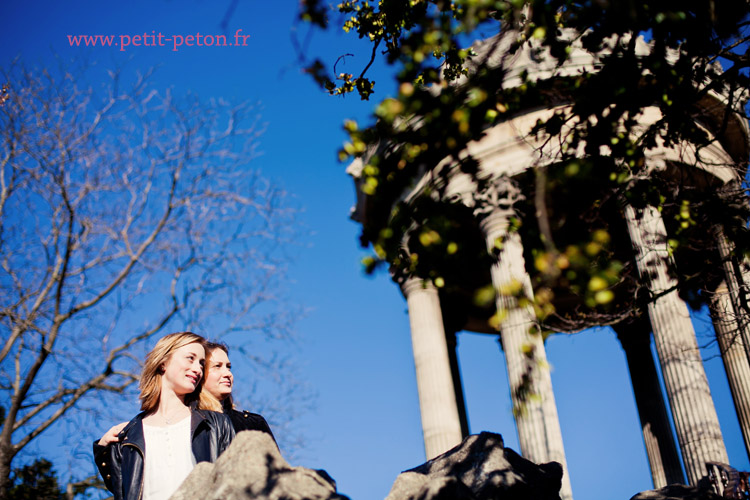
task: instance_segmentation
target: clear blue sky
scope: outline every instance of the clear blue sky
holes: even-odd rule
[[[245,47],[154,47],[70,48],[67,35],[119,35],[162,33],[165,37],[216,34],[230,0],[156,0],[127,2],[71,1],[4,2],[0,26],[0,66],[19,55],[27,66],[50,64],[54,52],[63,59],[88,57],[104,68],[120,64],[127,75],[160,64],[153,81],[157,89],[172,87],[178,96],[190,90],[201,96],[258,102],[267,130],[260,140],[262,155],[254,165],[283,185],[305,210],[301,217],[304,224],[287,288],[291,299],[310,310],[297,326],[300,340],[292,354],[300,363],[299,374],[317,394],[316,409],[300,416],[295,423],[308,444],[296,453],[294,465],[326,469],[338,482],[339,491],[357,500],[383,499],[398,473],[425,461],[405,300],[387,276],[365,277],[359,263],[358,226],[347,218],[355,198],[352,184],[335,154],[344,137],[341,125],[348,116],[362,120],[392,87],[381,67],[376,69],[376,93],[371,102],[361,102],[355,97],[333,98],[320,91],[299,69],[290,39],[297,0],[241,0],[226,31],[250,36]],[[554,336],[547,345],[575,500],[624,499],[652,487],[624,356],[609,328],[568,336]],[[518,450],[502,353],[494,336],[460,333],[459,354],[472,433],[488,430],[502,434],[507,446]],[[720,360],[714,356],[706,364],[732,465],[743,470],[750,470]],[[354,38],[340,33],[316,34],[306,50],[309,56],[322,56],[331,64],[339,54],[356,51]],[[704,313],[694,320],[701,345],[710,339],[710,323]],[[110,424],[104,422],[80,441],[83,452]],[[364,55],[346,60],[346,71],[353,72],[362,67]]]

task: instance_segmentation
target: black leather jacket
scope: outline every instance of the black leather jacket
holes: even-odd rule
[[[113,494],[115,500],[138,500],[142,499],[144,457],[145,443],[143,434],[142,419],[146,416],[145,412],[139,414],[125,426],[119,435],[119,441],[103,447],[94,441],[94,456],[96,464],[108,490]],[[213,462],[229,446],[235,434],[231,421],[225,414],[210,411],[194,409],[191,414],[191,437],[192,451],[196,462],[208,461]]]
[[[245,411],[239,411],[232,408],[224,408],[224,413],[230,417],[235,431],[237,433],[244,430],[256,430],[267,433],[275,442],[275,438],[266,420],[261,415]]]

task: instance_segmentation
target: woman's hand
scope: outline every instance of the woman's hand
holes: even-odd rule
[[[102,446],[106,446],[114,442],[119,441],[118,435],[128,422],[123,422],[110,428],[103,436],[99,441],[98,444]]]

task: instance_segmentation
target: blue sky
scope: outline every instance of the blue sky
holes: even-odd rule
[[[257,102],[266,130],[260,140],[261,155],[253,165],[285,187],[304,210],[298,243],[288,250],[295,257],[287,286],[289,299],[309,311],[297,324],[298,338],[290,355],[299,363],[298,376],[316,393],[315,410],[305,411],[294,423],[307,445],[295,453],[293,464],[325,469],[336,479],[340,492],[356,500],[384,499],[399,472],[424,462],[424,455],[406,305],[397,287],[382,273],[374,277],[364,276],[359,261],[365,252],[358,247],[358,226],[347,217],[355,198],[352,182],[335,156],[344,137],[342,122],[349,117],[365,120],[375,103],[393,89],[386,69],[375,67],[376,93],[368,103],[355,97],[333,98],[320,91],[300,69],[291,40],[297,1],[240,0],[226,31],[250,36],[245,47],[153,47],[70,48],[67,35],[135,35],[154,31],[167,37],[222,33],[219,25],[230,0],[158,0],[125,2],[71,1],[6,2],[0,20],[0,66],[5,67],[17,55],[28,66],[51,64],[55,52],[61,59],[88,58],[102,68],[121,66],[126,77],[158,64],[152,83],[160,91],[170,86],[178,96],[190,91],[204,98],[221,97],[235,101]],[[576,334],[553,336],[548,342],[548,352],[574,494],[576,500],[625,499],[652,486],[623,352],[609,328]],[[502,434],[508,447],[518,450],[503,357],[495,336],[459,333],[459,356],[472,434],[485,430]],[[707,370],[732,465],[742,470],[750,470],[720,360],[706,350]],[[363,53],[355,38],[338,33],[314,34],[305,52],[332,64],[341,53]],[[710,323],[704,313],[694,319],[701,345],[710,341]],[[365,56],[347,58],[342,68],[352,73],[363,66]],[[103,422],[80,442],[86,453],[90,442],[111,424]]]

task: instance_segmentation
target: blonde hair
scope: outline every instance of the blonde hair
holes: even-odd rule
[[[206,408],[216,411],[223,411],[233,409],[234,405],[233,398],[231,393],[222,401],[219,400],[208,391],[204,391],[206,395],[206,399],[210,399],[212,406]],[[206,353],[206,377],[210,367],[210,362],[211,354],[217,349],[221,349],[228,357],[229,349],[227,345],[221,342],[212,342],[208,341],[205,343]]]
[[[182,347],[194,343],[198,343],[207,351],[207,340],[201,336],[191,332],[180,332],[166,335],[160,339],[147,356],[141,375],[139,385],[140,390],[141,410],[148,412],[156,410],[160,401],[163,370],[164,365],[168,362],[173,352]],[[198,407],[203,408],[204,394],[201,390],[205,379],[205,365],[204,368],[204,375],[194,391],[185,397],[185,405],[194,402],[198,402]]]

